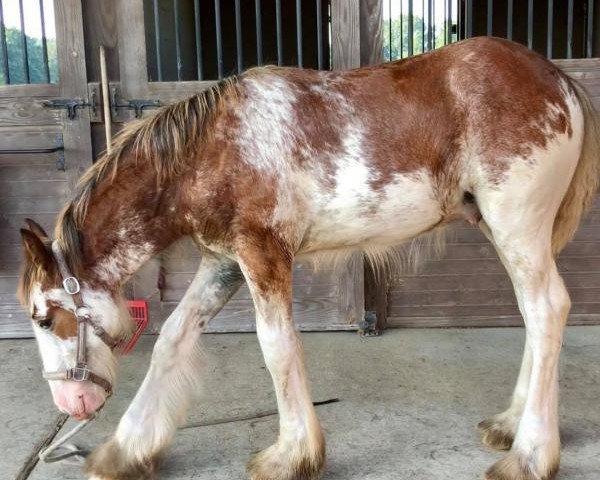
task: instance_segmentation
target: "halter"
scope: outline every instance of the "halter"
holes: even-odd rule
[[[104,328],[99,325],[92,319],[91,310],[83,301],[80,291],[80,282],[71,274],[64,256],[57,242],[55,240],[52,244],[52,251],[58,266],[64,291],[72,297],[75,305],[75,314],[77,321],[77,337],[76,366],[63,371],[43,372],[43,377],[48,380],[66,380],[80,382],[89,381],[104,389],[108,395],[112,395],[112,386],[109,381],[92,372],[89,368],[87,354],[87,325],[91,327],[95,333],[112,351],[120,342],[107,333]]]

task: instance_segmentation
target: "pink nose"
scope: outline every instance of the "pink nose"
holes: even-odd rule
[[[61,380],[53,382],[52,388],[55,405],[62,411],[79,420],[87,419],[102,406],[106,399],[106,393],[98,386],[88,381],[84,382],[66,381]]]

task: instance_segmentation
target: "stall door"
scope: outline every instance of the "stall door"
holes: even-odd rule
[[[117,25],[119,41],[120,83],[113,86],[114,98],[121,105],[145,105],[138,115],[151,115],[154,107],[171,103],[210,87],[221,78],[238,73],[250,66],[263,63],[274,63],[329,69],[328,2],[302,2],[300,11],[296,11],[296,2],[263,2],[258,14],[254,2],[192,2],[132,0],[117,0]],[[296,264],[294,275],[294,314],[297,323],[302,330],[354,329],[364,311],[362,258],[357,258],[340,271],[326,270],[315,272],[307,265]],[[189,238],[185,239],[144,266],[132,281],[130,295],[150,301],[151,329],[157,330],[162,322],[173,310],[191,282],[200,259],[200,254]],[[254,309],[248,289],[244,285],[209,326],[209,331],[217,332],[254,331]],[[136,113],[118,109],[117,121],[125,120]]]
[[[0,338],[32,336],[30,323],[18,302],[15,293],[22,255],[19,231],[27,217],[32,217],[51,232],[56,216],[83,170],[92,163],[91,155],[89,114],[86,108],[74,108],[77,103],[87,103],[87,91],[81,8],[80,0],[46,0],[42,2],[24,2],[20,10],[18,2],[3,2],[0,32],[0,302]],[[72,104],[70,116],[66,108],[67,98]],[[45,102],[53,102],[56,109],[44,106]]]

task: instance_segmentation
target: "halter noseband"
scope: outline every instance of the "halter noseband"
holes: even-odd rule
[[[90,309],[83,301],[80,291],[79,281],[71,273],[58,243],[55,240],[52,244],[52,251],[58,266],[62,281],[63,288],[67,294],[71,295],[75,305],[75,314],[77,321],[77,335],[76,366],[63,371],[47,372],[43,370],[43,377],[48,380],[90,381],[104,389],[108,395],[112,395],[112,386],[109,381],[95,374],[89,369],[87,355],[87,324],[93,329],[94,334],[100,338],[112,351],[120,342],[107,333],[104,328],[97,324],[92,318]]]

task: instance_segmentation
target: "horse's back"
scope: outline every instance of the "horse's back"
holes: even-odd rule
[[[503,40],[484,37],[465,41],[420,56],[376,66],[341,72],[329,72],[271,67],[251,70],[239,79],[238,99],[215,127],[216,138],[234,140],[226,143],[227,154],[246,167],[237,169],[240,179],[227,178],[228,184],[239,183],[239,191],[249,192],[258,199],[273,198],[268,210],[271,224],[295,223],[304,246],[310,250],[376,242],[391,244],[407,240],[436,226],[461,217],[466,192],[477,194],[477,188],[499,188],[513,165],[544,164],[544,158],[533,158],[556,140],[571,142],[573,108],[571,91],[565,76],[551,63],[522,46]],[[561,160],[555,151],[547,157],[553,162]],[[219,144],[215,146],[215,156],[223,157]],[[256,176],[264,178],[264,195]]]

